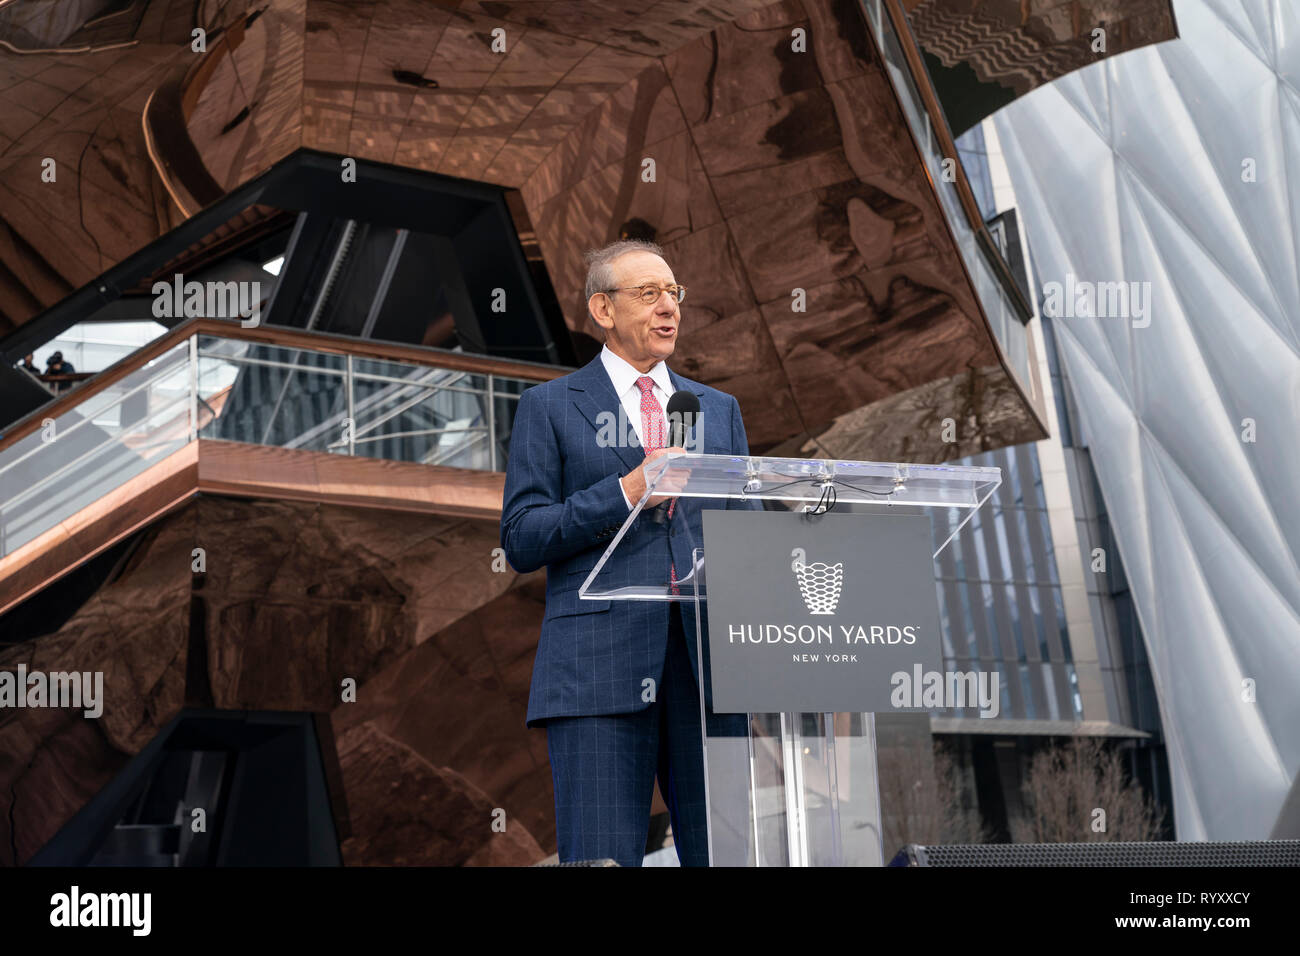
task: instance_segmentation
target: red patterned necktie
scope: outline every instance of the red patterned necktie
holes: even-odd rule
[[[666,447],[666,424],[663,411],[653,394],[654,379],[647,375],[638,378],[635,383],[641,391],[640,406],[644,436],[643,446],[647,455],[658,449]],[[670,567],[670,579],[674,593],[678,593],[674,562]],[[668,518],[672,518],[675,505],[675,498],[669,501]]]

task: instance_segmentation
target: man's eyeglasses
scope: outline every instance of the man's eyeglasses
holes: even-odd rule
[[[679,303],[683,301],[687,289],[681,285],[674,285],[663,287],[651,284],[636,287],[603,290],[607,293],[615,291],[627,291],[635,293],[643,303],[648,305],[656,303],[665,290]]]

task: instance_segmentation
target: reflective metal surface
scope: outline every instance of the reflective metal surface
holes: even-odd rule
[[[1288,0],[1234,3],[1177,2],[1181,40],[1126,55],[1072,75],[1005,109],[994,118],[1034,251],[1040,288],[1059,345],[1059,352],[1106,505],[1124,566],[1147,645],[1167,743],[1179,840],[1267,838],[1300,763],[1300,495],[1300,277],[1295,254],[1300,187],[1293,174],[1300,117],[1300,11]]]

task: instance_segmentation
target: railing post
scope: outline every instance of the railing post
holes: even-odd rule
[[[353,382],[353,355],[349,352],[345,357],[345,387],[346,391],[348,455],[355,456],[355,436],[357,424],[355,420],[355,406]]]
[[[486,376],[487,392],[487,417],[489,437],[489,470],[496,471],[497,467],[494,389],[494,376],[490,373]]]
[[[195,442],[198,437],[198,353],[197,346],[198,332],[189,336],[188,343],[189,369],[189,442]]]

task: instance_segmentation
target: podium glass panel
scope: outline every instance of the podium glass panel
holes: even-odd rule
[[[652,496],[668,493],[681,498],[773,500],[809,505],[866,504],[921,508],[936,507],[964,509],[967,514],[935,553],[941,552],[1002,481],[999,468],[678,453],[668,453],[646,466],[647,489],[579,589],[579,598],[591,600],[646,600],[691,601],[694,571],[688,571],[672,588],[666,572],[662,581],[597,582],[609,556],[615,551]]]
[[[866,713],[715,714],[705,705],[710,696],[705,611],[707,580],[702,542],[693,542],[693,567],[672,586],[666,573],[661,581],[602,581],[601,571],[653,494],[690,498],[777,500],[821,511],[842,503],[963,509],[966,515],[936,552],[937,556],[1001,483],[1001,470],[989,468],[671,453],[647,465],[647,489],[579,589],[580,599],[690,601],[695,621],[702,735],[711,866],[877,866],[883,863],[874,714]]]

